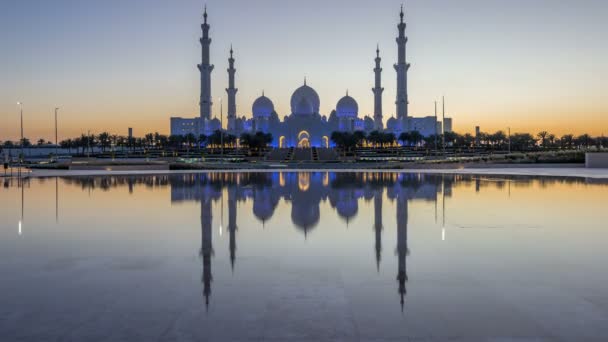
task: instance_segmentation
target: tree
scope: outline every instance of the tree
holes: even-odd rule
[[[107,132],[103,132],[99,134],[97,138],[102,151],[103,152],[105,152],[106,148],[110,146],[111,144],[110,138],[110,134]]]
[[[24,137],[24,138],[20,140],[21,145],[24,147],[30,147],[32,145],[29,139]]]
[[[168,139],[168,145],[174,148],[178,149],[183,146],[184,137],[181,135],[170,135]]]
[[[541,146],[544,148],[548,147],[547,146],[548,139],[549,133],[546,131],[542,131],[538,133],[537,136],[540,140]]]
[[[368,143],[376,147],[377,147],[382,144],[382,133],[376,130],[375,130],[371,132],[370,132],[367,138]]]
[[[419,131],[415,130],[414,130],[410,132],[411,140],[414,146],[418,146],[423,140],[423,136]]]
[[[383,146],[390,145],[388,146],[393,145],[396,139],[395,134],[393,133],[381,133],[380,138],[381,145]]]
[[[589,148],[590,146],[594,144],[594,141],[589,134],[582,134],[575,139],[575,144],[576,142],[577,147]]]
[[[398,140],[402,142],[402,145],[411,145],[412,141],[412,137],[410,132],[403,132],[399,135]]]
[[[534,148],[537,142],[531,134],[527,133],[516,133],[511,136],[511,149],[518,151],[525,151]]]
[[[45,145],[46,141],[42,138],[40,138],[37,142],[37,146],[41,146]]]
[[[574,141],[574,138],[572,134],[567,134],[563,136],[562,136],[560,140],[561,142],[562,148],[566,148],[571,149],[573,145]]]
[[[490,135],[489,139],[491,140],[493,146],[500,148],[504,146],[507,138],[505,133],[501,130],[500,130]]]
[[[273,137],[271,133],[256,132],[255,134],[243,133],[240,137],[240,144],[249,148],[250,150],[257,151],[267,147],[273,141]]]
[[[366,134],[362,131],[356,131],[352,134],[352,138],[356,147],[362,147],[364,142],[366,138]]]

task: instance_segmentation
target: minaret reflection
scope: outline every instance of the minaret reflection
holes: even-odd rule
[[[211,294],[212,271],[211,270],[211,257],[213,253],[212,238],[212,203],[211,198],[203,193],[201,200],[201,244],[200,255],[203,260],[202,280],[203,284],[203,294],[205,298],[205,303],[206,309],[208,309],[209,303],[209,298]]]
[[[375,247],[377,270],[379,272],[380,263],[381,259],[382,243],[381,238],[382,238],[381,233],[383,228],[382,217],[383,190],[379,189],[375,191],[374,200],[374,219],[375,241]]]
[[[237,226],[236,222],[237,216],[237,190],[236,186],[230,186],[228,190],[228,222],[229,242],[230,256],[231,268],[234,273],[235,258],[236,246],[236,234]]]
[[[409,254],[407,237],[408,231],[408,205],[405,193],[402,192],[397,199],[397,244],[398,266],[398,271],[397,280],[399,285],[399,289],[401,309],[403,312],[406,289],[405,283],[408,281],[406,259],[408,252]]]

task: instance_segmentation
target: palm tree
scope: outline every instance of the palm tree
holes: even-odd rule
[[[549,133],[546,131],[542,131],[538,133],[537,136],[541,141],[541,146],[544,148],[548,147],[547,146],[547,140]]]
[[[575,141],[578,146],[581,146],[585,148],[589,148],[594,142],[592,137],[588,134],[583,134],[576,138]]]
[[[499,130],[491,135],[489,138],[492,142],[494,146],[498,146],[500,149],[503,145],[504,147],[504,142],[505,142],[507,138],[505,133],[501,130]]]
[[[107,132],[103,132],[98,135],[98,141],[101,148],[102,152],[105,152],[105,150],[109,145],[110,147],[110,134]]]
[[[378,147],[378,145],[382,144],[382,133],[376,130],[375,130],[371,132],[370,132],[367,138],[368,143],[374,146],[374,147]]]
[[[402,145],[410,145],[412,141],[412,137],[410,132],[403,132],[399,135],[398,140],[402,142]]]
[[[561,137],[562,147],[568,148],[568,149],[572,148],[574,140],[574,138],[572,134],[567,134]]]
[[[553,134],[549,134],[547,138],[548,142],[549,142],[549,146],[550,148],[554,148],[555,146],[556,136]]]

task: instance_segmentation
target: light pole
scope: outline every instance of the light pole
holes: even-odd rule
[[[24,132],[23,125],[23,103],[21,102],[17,102],[17,103],[20,107],[20,140],[21,154],[23,155],[24,144],[23,137],[24,134],[22,133]]]
[[[20,150],[19,166],[18,171],[20,177],[21,174],[21,167],[22,161],[24,157],[24,148],[23,127],[23,103],[21,102],[17,102],[17,103],[20,107]]]
[[[223,162],[224,150],[224,143],[223,124],[223,107],[222,98],[219,98],[220,104],[220,132],[221,152],[221,162]]]
[[[446,154],[445,136],[446,132],[445,123],[445,98],[446,97],[442,96],[442,142],[444,159]]]
[[[54,115],[55,127],[55,157],[57,161],[58,159],[58,123],[57,119],[59,107],[58,109],[56,106]]]
[[[438,139],[437,134],[438,136],[437,123],[437,101],[434,102],[435,106],[435,121],[434,126],[435,135],[434,133],[435,143],[435,153],[437,152],[438,148]]]

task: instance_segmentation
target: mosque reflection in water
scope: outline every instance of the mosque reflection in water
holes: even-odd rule
[[[307,172],[303,173],[218,173],[171,176],[170,181],[172,202],[196,201],[201,203],[201,243],[200,254],[203,264],[202,276],[203,290],[206,306],[211,297],[213,244],[212,237],[212,202],[221,200],[225,189],[227,194],[230,261],[233,269],[236,258],[237,202],[249,200],[253,200],[253,214],[263,223],[270,219],[281,199],[291,204],[291,218],[293,223],[305,236],[320,223],[320,203],[326,200],[347,223],[357,214],[359,200],[373,201],[374,210],[373,227],[375,231],[375,250],[376,262],[379,270],[382,248],[382,233],[383,225],[382,214],[383,196],[386,189],[388,199],[396,202],[397,243],[396,250],[398,265],[396,276],[400,303],[403,308],[406,293],[407,271],[406,259],[409,253],[408,244],[408,200],[417,199],[436,201],[439,193],[449,196],[453,178],[415,174],[379,173],[344,173]]]

